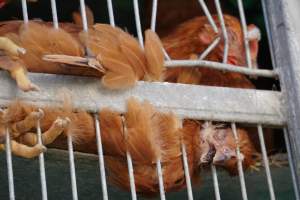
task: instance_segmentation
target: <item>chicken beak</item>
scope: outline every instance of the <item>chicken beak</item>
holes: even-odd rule
[[[209,146],[207,151],[206,151],[201,155],[200,159],[200,163],[210,163],[212,161],[216,151],[215,150],[213,146]]]

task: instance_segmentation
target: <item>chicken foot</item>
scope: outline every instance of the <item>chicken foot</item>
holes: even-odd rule
[[[42,135],[42,142],[44,145],[51,144],[57,137],[63,133],[63,131],[67,128],[70,121],[70,119],[66,118],[65,119],[61,118],[58,117],[53,123],[51,127],[45,132]],[[37,135],[37,134],[31,132],[27,132],[29,133],[26,133],[21,136],[20,137],[20,141],[25,144],[31,146],[37,143],[38,140]]]

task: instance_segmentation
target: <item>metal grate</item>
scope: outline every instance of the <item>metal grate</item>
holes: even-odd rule
[[[3,71],[0,73],[1,83],[0,105],[4,106],[15,97],[42,106],[46,104],[60,104],[56,98],[57,88],[65,86],[71,89],[76,108],[82,108],[94,113],[104,106],[109,106],[121,112],[125,111],[125,100],[132,95],[142,99],[146,99],[162,110],[172,110],[182,118],[188,118],[230,122],[236,141],[238,137],[236,123],[248,123],[257,126],[269,191],[271,200],[275,199],[275,196],[265,144],[262,125],[284,127],[288,124],[288,128],[293,127],[286,116],[286,108],[282,102],[283,92],[269,91],[246,90],[227,88],[218,88],[165,83],[155,83],[139,82],[135,88],[121,93],[108,91],[102,88],[91,78],[82,78],[78,81],[76,77],[44,74],[29,74],[30,78],[40,86],[42,92],[31,94],[21,93]],[[242,0],[237,0],[244,38],[247,62],[247,67],[241,66],[235,66],[227,64],[228,44],[226,29],[219,0],[214,0],[221,25],[222,33],[225,40],[224,56],[223,63],[219,63],[203,60],[208,53],[221,41],[219,37],[199,56],[199,60],[171,60],[165,51],[165,67],[181,66],[194,67],[208,67],[214,69],[242,73],[242,74],[276,78],[284,76],[279,74],[279,70],[254,69],[251,65],[249,45],[247,38],[248,34]],[[100,169],[103,199],[108,199],[108,195],[99,119],[95,116],[96,134]],[[8,172],[9,196],[11,200],[15,200],[14,181],[9,133],[7,129],[6,138],[6,155]],[[72,194],[74,200],[78,199],[75,167],[72,137],[68,136],[68,149],[71,178]],[[187,188],[187,199],[192,200],[193,194],[185,146],[182,142],[181,149]],[[44,156],[42,152],[39,157],[42,198],[44,200],[48,199]],[[134,181],[134,173],[133,162],[129,152],[127,152],[127,160],[132,200],[137,198]],[[140,19],[138,0],[133,0],[134,10],[138,40],[143,47],[143,38]],[[243,200],[248,199],[241,158],[238,162],[238,172]],[[222,195],[220,192],[217,171],[213,164],[211,168],[214,185],[215,199],[221,199]],[[157,174],[159,178],[160,199],[166,199],[163,182],[163,177],[160,160],[157,160]],[[216,32],[218,31],[204,0],[198,0],[210,23]],[[53,17],[53,28],[59,28],[56,6],[56,0],[51,0],[51,6]],[[83,30],[88,31],[84,0],[80,0],[80,8],[83,20]],[[300,198],[297,184],[298,178],[294,169],[295,164],[290,164],[292,172],[296,199]],[[157,0],[153,0],[151,24],[151,29],[155,30],[157,7]],[[107,0],[110,25],[115,26],[113,5],[111,0]],[[288,130],[285,127],[285,137],[290,161],[295,155],[295,149],[290,149]],[[26,0],[22,0],[24,23],[28,23],[28,17]],[[268,0],[264,0],[264,4],[271,3],[265,7],[265,13],[271,9],[273,4]],[[41,136],[40,121],[37,125],[38,142],[41,143]],[[84,87],[89,89],[84,91],[81,82],[85,82]],[[236,150],[239,158],[239,146]],[[291,132],[296,134],[295,129]]]

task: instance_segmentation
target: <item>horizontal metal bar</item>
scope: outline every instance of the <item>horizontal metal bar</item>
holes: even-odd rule
[[[165,66],[168,67],[179,67],[177,66],[184,67],[196,67],[194,66],[201,67],[211,68],[213,69],[227,71],[241,73],[241,74],[257,76],[275,78],[278,76],[277,71],[273,70],[257,69],[251,69],[246,67],[220,63],[216,62],[201,60],[173,60],[169,61],[165,61]]]
[[[100,108],[109,107],[119,112],[124,112],[126,108],[126,102],[129,97],[133,96],[141,100],[146,99],[159,109],[163,111],[171,111],[183,118],[189,118],[205,120],[238,122],[245,123],[260,123],[266,125],[272,125],[281,126],[285,124],[285,115],[283,111],[281,99],[281,93],[276,91],[268,91],[248,89],[237,89],[229,88],[167,83],[151,82],[140,82],[134,87],[128,90],[114,91],[104,89],[98,79],[89,77],[69,76],[46,74],[39,74],[29,73],[29,78],[40,87],[41,91],[24,93],[17,87],[15,83],[6,72],[0,72],[0,106],[5,106],[16,98],[33,103],[38,106],[51,105],[61,105],[61,100],[58,94],[63,87],[69,89],[71,93],[75,108],[81,108],[93,112],[97,112]]]

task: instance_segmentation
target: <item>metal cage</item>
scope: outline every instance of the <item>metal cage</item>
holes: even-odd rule
[[[299,17],[300,4],[297,0],[283,1],[262,0],[263,7],[274,69],[273,70],[257,69],[251,67],[249,46],[247,38],[246,20],[242,0],[237,0],[244,37],[244,42],[247,58],[247,67],[237,66],[232,66],[226,63],[227,54],[226,45],[228,45],[226,30],[219,0],[215,0],[216,9],[221,23],[222,33],[225,40],[224,63],[219,63],[202,60],[217,44],[219,40],[214,41],[198,60],[172,60],[166,55],[165,67],[183,66],[192,67],[207,67],[219,70],[223,70],[264,77],[279,78],[282,91],[273,91],[214,87],[154,82],[156,83],[140,82],[135,88],[121,92],[111,92],[101,87],[94,78],[43,74],[29,74],[31,80],[39,84],[41,91],[34,93],[22,93],[4,72],[0,72],[0,105],[4,106],[17,97],[22,100],[42,106],[46,104],[56,105],[60,103],[56,96],[59,87],[68,87],[72,92],[75,107],[87,110],[94,113],[103,107],[108,106],[120,112],[125,112],[125,100],[131,96],[149,100],[153,104],[161,110],[171,110],[183,118],[188,118],[204,120],[230,122],[235,138],[238,137],[236,129],[238,123],[246,123],[257,127],[263,158],[263,162],[270,199],[276,199],[263,133],[263,127],[268,126],[283,128],[287,149],[295,195],[295,199],[299,199],[300,164],[300,135],[299,131],[300,107],[300,74],[299,70],[300,62],[300,28],[296,21]],[[98,157],[76,153],[74,157],[72,138],[68,136],[68,154],[51,151],[50,155],[41,153],[38,160],[40,184],[34,187],[41,187],[41,199],[46,200],[50,196],[48,188],[53,184],[46,181],[47,165],[46,161],[51,160],[51,155],[64,154],[63,160],[69,160],[70,181],[72,194],[67,198],[78,199],[78,191],[75,166],[76,162],[74,160],[87,158],[99,163],[99,171],[101,183],[103,199],[109,199],[110,193],[115,191],[107,187],[99,121],[95,118],[98,153]],[[14,167],[22,168],[23,166],[13,166],[10,145],[9,131],[7,132],[6,149],[6,156],[7,170],[2,169],[1,177],[6,170],[8,177],[9,200],[15,199],[15,189],[14,180],[16,179]],[[193,199],[193,189],[189,174],[185,147],[183,143],[181,147],[187,186],[186,194],[180,198]],[[238,167],[241,196],[242,200],[248,199],[249,194],[241,161],[239,160]],[[140,19],[138,0],[133,0],[136,27],[139,42],[143,47],[143,38]],[[212,164],[211,169],[215,199],[222,199],[218,174],[216,168]],[[126,153],[130,178],[131,194],[131,199],[137,199],[134,181],[134,170],[130,154]],[[160,199],[166,199],[160,161],[157,160],[157,172],[159,179]],[[217,29],[204,0],[198,0],[211,25]],[[83,30],[88,31],[84,0],[80,0],[80,5],[83,22]],[[151,29],[155,30],[157,7],[157,0],[153,0],[151,24]],[[110,24],[115,27],[113,4],[112,0],[107,1]],[[54,28],[59,28],[55,0],[51,0]],[[24,23],[28,23],[28,18],[26,0],[22,0],[23,15]],[[29,165],[37,165],[37,161],[25,161]],[[38,123],[37,135],[42,135]],[[5,163],[1,163],[1,168],[5,168]],[[239,147],[236,152],[239,156]],[[63,173],[68,173],[65,168]],[[60,167],[66,168],[66,164]]]

